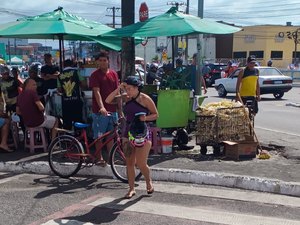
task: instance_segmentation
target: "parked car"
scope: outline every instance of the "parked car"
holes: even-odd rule
[[[273,67],[255,67],[259,70],[259,74],[260,94],[273,94],[276,99],[281,99],[285,93],[292,89],[292,78],[288,76],[283,75],[277,68]],[[217,79],[215,82],[215,87],[220,97],[225,97],[229,93],[236,93],[236,87],[237,79],[239,72],[244,68],[238,68],[234,71],[226,78]]]
[[[205,75],[204,74],[205,83],[206,81],[206,86],[208,87],[212,86],[215,82],[216,79],[220,79],[221,77],[221,72],[225,69],[227,65],[223,63],[209,63],[208,66],[209,66],[211,70],[209,74]]]

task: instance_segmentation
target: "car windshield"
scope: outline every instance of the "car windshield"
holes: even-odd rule
[[[260,77],[261,76],[270,76],[283,75],[280,71],[275,68],[259,68]]]

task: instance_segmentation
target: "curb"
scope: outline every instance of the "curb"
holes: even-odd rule
[[[170,169],[151,167],[151,173],[152,179],[156,181],[161,181],[180,182],[198,184],[213,185],[257,191],[300,197],[300,182],[287,182],[275,179],[252,177],[237,175],[226,173],[209,172],[190,170]],[[0,162],[0,171],[5,172],[30,173],[49,175],[53,175],[47,162],[18,162],[10,161],[8,162]],[[81,169],[78,174],[83,176],[87,175],[107,177],[113,177],[109,166],[104,167],[93,166],[93,167]]]

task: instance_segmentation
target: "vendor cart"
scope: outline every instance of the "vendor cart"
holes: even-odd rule
[[[219,154],[222,146],[223,146],[222,141],[235,141],[244,140],[246,136],[252,134],[248,123],[245,122],[245,116],[243,106],[238,107],[217,108],[214,113],[206,111],[197,111],[196,118],[196,144],[201,146],[200,153],[205,156],[207,152],[207,146],[212,146],[215,154]]]

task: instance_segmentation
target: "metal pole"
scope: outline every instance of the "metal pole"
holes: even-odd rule
[[[172,38],[172,69],[176,68],[175,67],[174,64],[175,66],[175,42],[174,38],[175,40],[174,36],[170,37]]]
[[[8,47],[9,61],[9,65],[11,65],[11,50],[10,43],[10,39],[8,39]]]
[[[113,17],[113,28],[115,28],[115,12],[116,8],[114,7],[112,7]]]
[[[121,68],[122,75],[122,79],[130,75],[135,74],[135,51],[134,38],[123,38],[122,41],[122,70]],[[135,7],[135,0],[121,0],[121,9],[122,23],[122,27],[129,25],[134,23]]]
[[[294,66],[296,66],[297,52],[298,37],[298,30],[296,30],[294,40],[295,45],[294,58],[294,63],[293,61]]]
[[[186,43],[185,56],[186,64],[188,64],[188,35],[186,35]],[[187,0],[187,3],[186,14],[189,14],[189,10],[190,2],[191,1]]]
[[[202,95],[202,81],[201,76],[203,76],[202,73],[202,69],[203,65],[201,51],[201,40],[203,35],[201,33],[197,38],[197,59],[196,72],[197,70],[196,77],[196,87],[195,94],[198,95]],[[203,18],[203,12],[204,0],[198,0],[198,17]]]

